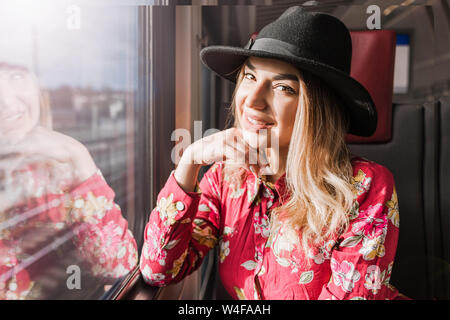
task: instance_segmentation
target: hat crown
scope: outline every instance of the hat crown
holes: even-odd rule
[[[352,44],[350,34],[345,25],[339,20],[331,15],[315,12],[307,12],[298,6],[289,8],[276,20],[262,28],[255,40],[266,38],[275,39],[289,44],[297,48],[297,57],[313,60],[319,63],[327,64],[348,74],[350,73],[352,50]]]

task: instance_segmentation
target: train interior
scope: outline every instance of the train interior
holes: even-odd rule
[[[375,134],[367,138],[347,135],[350,152],[384,165],[394,174],[398,196],[401,228],[391,283],[409,298],[424,300],[445,300],[450,298],[450,103],[450,6],[448,0],[322,0],[314,1],[266,0],[219,0],[154,2],[154,6],[140,0],[111,4],[80,1],[79,7],[63,0],[59,5],[37,8],[24,0],[27,10],[14,5],[2,4],[0,10],[1,43],[0,72],[4,65],[24,65],[36,75],[42,94],[40,122],[47,121],[52,129],[80,141],[87,149],[115,195],[115,199],[134,237],[139,256],[142,248],[144,229],[158,194],[175,166],[172,155],[176,142],[172,133],[177,129],[186,129],[196,141],[210,128],[222,130],[230,126],[229,111],[234,85],[207,69],[199,59],[200,49],[210,45],[226,45],[243,47],[262,27],[274,20],[290,6],[300,5],[306,10],[324,12],[338,17],[351,32],[353,48],[351,75],[366,87],[375,102],[378,114],[378,124]],[[176,299],[209,300],[231,299],[221,284],[217,269],[218,248],[211,250],[200,268],[179,283],[160,288],[145,283],[137,265],[118,276],[101,277],[95,271],[82,273],[80,290],[67,287],[68,265],[84,265],[71,245],[65,227],[45,226],[40,222],[30,232],[15,230],[28,240],[20,249],[28,255],[20,264],[33,284],[32,295],[24,298],[53,299],[82,299],[153,300]],[[0,207],[0,249],[17,226]],[[19,17],[25,21],[20,27],[10,28]],[[18,298],[10,289],[9,297]],[[9,188],[5,183],[0,192]],[[21,215],[27,217],[31,209]],[[9,269],[2,268],[5,275]]]

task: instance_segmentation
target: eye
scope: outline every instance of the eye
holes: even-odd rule
[[[274,87],[276,88],[275,89],[279,91],[280,91],[287,93],[294,94],[297,92],[294,89],[288,86],[284,85],[278,85]]]
[[[248,79],[249,80],[254,80],[255,78],[253,74],[246,72],[248,73],[244,73],[244,78]]]
[[[18,71],[12,71],[10,75],[10,79],[16,81],[21,80],[23,79],[25,75],[24,72]]]

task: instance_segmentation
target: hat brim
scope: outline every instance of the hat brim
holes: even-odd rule
[[[305,70],[318,77],[328,85],[341,97],[348,114],[350,123],[349,128],[349,133],[360,136],[366,137],[370,136],[375,132],[377,125],[377,114],[375,105],[368,91],[357,81],[347,74],[335,68],[309,59],[287,56],[266,51],[252,50],[237,47],[221,46],[210,46],[201,50],[200,55],[202,61],[207,67],[218,75],[226,79],[235,83],[237,75],[244,61],[251,56],[265,58],[278,59],[292,64],[301,70]]]

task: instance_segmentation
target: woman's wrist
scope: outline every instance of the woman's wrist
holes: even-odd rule
[[[174,174],[175,179],[181,188],[186,192],[194,192],[195,188],[197,182],[198,174],[202,165],[197,163],[193,160],[192,153],[191,149],[187,148],[183,154],[182,158],[181,158],[179,163],[176,168]]]
[[[86,180],[92,176],[96,172],[97,168],[94,162],[87,149],[83,146],[76,147],[70,152],[72,156],[72,163],[74,167],[74,183],[78,184]]]

